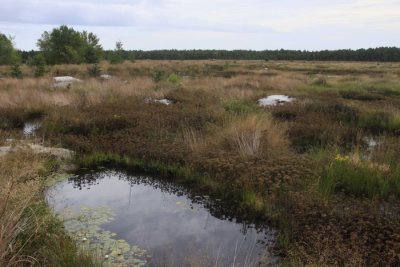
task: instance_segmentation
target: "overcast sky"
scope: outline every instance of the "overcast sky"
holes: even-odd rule
[[[36,44],[42,33],[64,24],[73,27],[77,30],[86,30],[97,34],[104,48],[109,49],[114,48],[116,41],[122,41],[125,49],[140,49],[144,50],[161,49],[253,49],[257,50],[272,49],[301,49],[314,50],[348,48],[363,48],[383,46],[400,46],[400,0],[280,0],[276,1],[268,0],[0,0],[0,32],[14,37],[17,48],[26,50],[37,49]]]

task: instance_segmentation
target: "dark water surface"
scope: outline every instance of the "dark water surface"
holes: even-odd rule
[[[113,219],[101,225],[101,229],[116,234],[113,238],[125,240],[129,245],[137,247],[147,252],[146,266],[157,266],[161,263],[176,266],[183,266],[191,264],[200,264],[204,266],[257,266],[260,260],[268,262],[274,262],[274,258],[268,255],[268,248],[272,246],[274,241],[274,231],[265,227],[257,227],[253,224],[244,223],[225,214],[220,200],[214,200],[206,196],[200,196],[190,192],[181,186],[158,179],[147,177],[130,175],[120,171],[104,171],[74,176],[56,185],[49,193],[49,201],[57,213],[62,214],[65,209],[78,211],[83,207],[93,208],[100,207],[108,207],[114,215]]]

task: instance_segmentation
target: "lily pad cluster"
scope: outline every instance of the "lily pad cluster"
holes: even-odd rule
[[[104,266],[134,266],[136,267],[145,266],[150,257],[146,251],[136,246],[132,246],[122,239],[115,239],[116,234],[101,228],[101,225],[111,222],[114,218],[115,214],[107,207],[99,207],[91,208],[83,206],[79,212],[68,209],[64,210],[63,214],[65,227],[70,234],[76,241],[82,251],[91,253]]]

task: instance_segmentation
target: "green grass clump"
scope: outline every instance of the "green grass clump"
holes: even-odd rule
[[[319,181],[319,192],[324,195],[329,195],[334,192],[342,189],[347,193],[357,196],[366,196],[370,198],[377,197],[385,198],[390,194],[391,182],[388,176],[383,172],[364,163],[355,164],[349,161],[348,157],[339,157],[332,162],[323,172]]]
[[[389,117],[388,126],[389,130],[394,131],[398,131],[400,128],[400,115],[394,114],[393,115]]]
[[[241,204],[244,208],[248,207],[252,207],[257,211],[262,211],[265,207],[262,198],[254,192],[254,190],[243,188],[241,191]]]
[[[236,114],[236,115],[249,113],[257,109],[254,103],[248,100],[228,100],[230,101],[225,101],[223,104],[224,109],[229,112],[232,113]]]
[[[368,130],[372,132],[377,133],[396,131],[400,129],[400,116],[386,112],[382,111],[370,111],[361,113],[358,119],[358,124],[357,122],[358,127]]]
[[[384,131],[388,129],[389,117],[389,115],[381,111],[368,111],[370,112],[365,112],[361,114],[359,118],[358,125],[361,128],[369,130],[376,132],[380,132]]]
[[[398,83],[390,82],[376,82],[376,83],[364,85],[364,89],[367,91],[377,93],[387,97],[398,96],[400,95],[400,87]]]
[[[33,218],[34,223],[30,224],[21,234],[17,236],[17,243],[24,244],[23,251],[24,255],[30,255],[36,259],[43,266],[61,266],[65,267],[84,266],[99,266],[101,265],[96,263],[91,255],[87,253],[82,253],[73,239],[71,239],[65,231],[62,221],[53,216],[52,212],[44,201],[39,201],[34,203],[24,211],[23,218],[32,220]]]

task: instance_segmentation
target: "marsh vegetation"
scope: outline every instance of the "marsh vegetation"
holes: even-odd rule
[[[100,166],[159,175],[187,188],[195,188],[214,199],[229,201],[234,215],[241,218],[262,220],[277,230],[278,235],[273,251],[282,265],[343,266],[399,265],[400,245],[399,229],[400,164],[400,63],[384,63],[254,61],[137,61],[118,64],[101,62],[97,65],[102,72],[113,76],[109,81],[92,76],[88,70],[93,65],[57,65],[50,67],[44,77],[35,78],[34,70],[28,66],[20,66],[24,79],[9,78],[9,67],[1,67],[0,94],[0,144],[6,145],[8,139],[23,139],[23,129],[26,122],[41,121],[34,138],[47,145],[67,148],[77,152],[73,160],[76,166],[92,169]],[[27,184],[37,179],[19,179],[17,184],[0,196],[15,195],[17,200],[8,197],[6,202],[18,204],[18,192],[42,191]],[[0,160],[3,173],[19,162],[32,164],[41,159],[37,154],[28,162],[24,154],[11,154]],[[268,106],[260,106],[257,101],[272,95],[289,96],[294,101]],[[53,76],[72,76],[83,81],[64,88],[54,88]],[[14,259],[12,253],[7,250],[11,241],[7,238],[0,247],[3,262],[7,263]],[[40,266],[47,255],[26,249],[19,254],[33,257]],[[167,106],[147,99],[166,99],[172,102]],[[31,170],[47,178],[49,172]],[[14,177],[14,173],[7,173],[0,177]],[[1,183],[6,186],[10,180],[3,178]],[[22,234],[16,232],[17,240]]]

